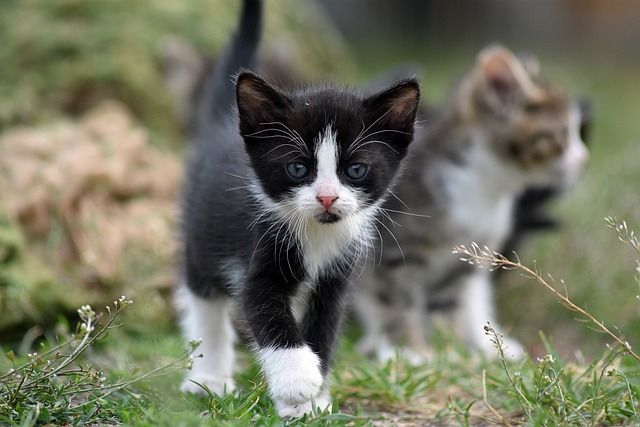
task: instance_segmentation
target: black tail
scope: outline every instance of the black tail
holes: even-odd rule
[[[229,46],[217,63],[210,75],[206,76],[202,89],[203,93],[198,108],[197,127],[201,129],[217,117],[223,117],[229,114],[230,109],[235,105],[235,98],[234,77],[240,69],[255,69],[256,53],[262,33],[262,0],[243,0],[241,15],[238,30],[234,35]]]

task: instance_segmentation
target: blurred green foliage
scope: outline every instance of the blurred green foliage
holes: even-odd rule
[[[165,35],[178,34],[206,52],[217,53],[227,40],[236,24],[239,1],[218,0],[158,1],[96,0],[3,0],[0,4],[0,89],[0,130],[17,123],[30,123],[62,112],[75,114],[84,111],[104,98],[117,99],[127,104],[154,134],[156,142],[175,142],[179,135],[169,93],[166,89],[157,55],[158,43]],[[272,0],[267,8],[266,39],[273,39],[279,34],[288,34],[307,69],[325,72],[345,67],[344,50],[334,31],[326,31],[327,22],[309,2],[303,7],[293,0]]]
[[[32,324],[54,319],[61,310],[65,304],[65,298],[54,298],[57,293],[53,277],[45,266],[38,263],[38,259],[26,255],[26,240],[19,227],[0,211],[0,310],[1,315],[0,329],[4,338],[17,339],[21,337],[21,330],[16,330],[16,326],[26,323]]]

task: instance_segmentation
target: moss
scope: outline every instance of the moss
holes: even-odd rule
[[[17,335],[23,325],[28,324],[41,323],[46,319],[54,316],[59,312],[61,307],[56,301],[62,301],[61,295],[53,295],[58,293],[51,271],[45,266],[39,263],[37,259],[28,257],[26,240],[19,227],[0,211],[0,314],[0,335],[7,339]]]

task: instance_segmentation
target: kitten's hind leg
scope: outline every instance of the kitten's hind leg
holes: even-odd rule
[[[419,280],[420,275],[411,270],[412,276],[406,272],[410,269],[405,267],[393,272],[388,272],[384,279],[369,277],[367,282],[360,283],[361,287],[354,301],[354,307],[364,330],[364,335],[358,343],[357,348],[360,353],[377,359],[382,362],[393,360],[400,356],[416,365],[423,363],[431,358],[431,352],[425,338],[427,320],[424,311],[426,297]]]
[[[194,357],[194,363],[191,371],[181,385],[181,391],[204,395],[205,391],[199,384],[203,385],[220,396],[231,393],[235,390],[235,385],[232,377],[235,363],[235,356],[234,343],[236,338],[231,315],[233,303],[231,297],[221,295],[208,299],[201,298],[193,294],[186,286],[182,286],[177,297],[177,302],[182,314],[182,325],[185,338],[192,340],[203,340],[193,355],[202,355],[202,357]]]

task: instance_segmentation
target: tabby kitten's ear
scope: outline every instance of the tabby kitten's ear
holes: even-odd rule
[[[365,109],[373,114],[373,118],[380,126],[412,134],[420,98],[420,90],[419,83],[414,79],[405,79],[399,81],[389,88],[367,98],[362,102]]]
[[[540,63],[536,55],[531,52],[527,51],[523,51],[518,53],[517,57],[520,62],[528,74],[533,77],[540,76]]]
[[[484,98],[490,106],[496,109],[502,109],[511,105],[514,101],[520,97],[535,98],[536,88],[529,74],[523,65],[511,51],[501,46],[491,46],[481,51],[476,62],[476,72],[480,87],[488,92]]]
[[[243,72],[238,75],[236,86],[236,96],[239,113],[240,131],[241,135],[247,135],[256,132],[260,124],[275,122],[279,121],[282,116],[291,102],[287,96],[271,86],[264,80],[252,72]]]

